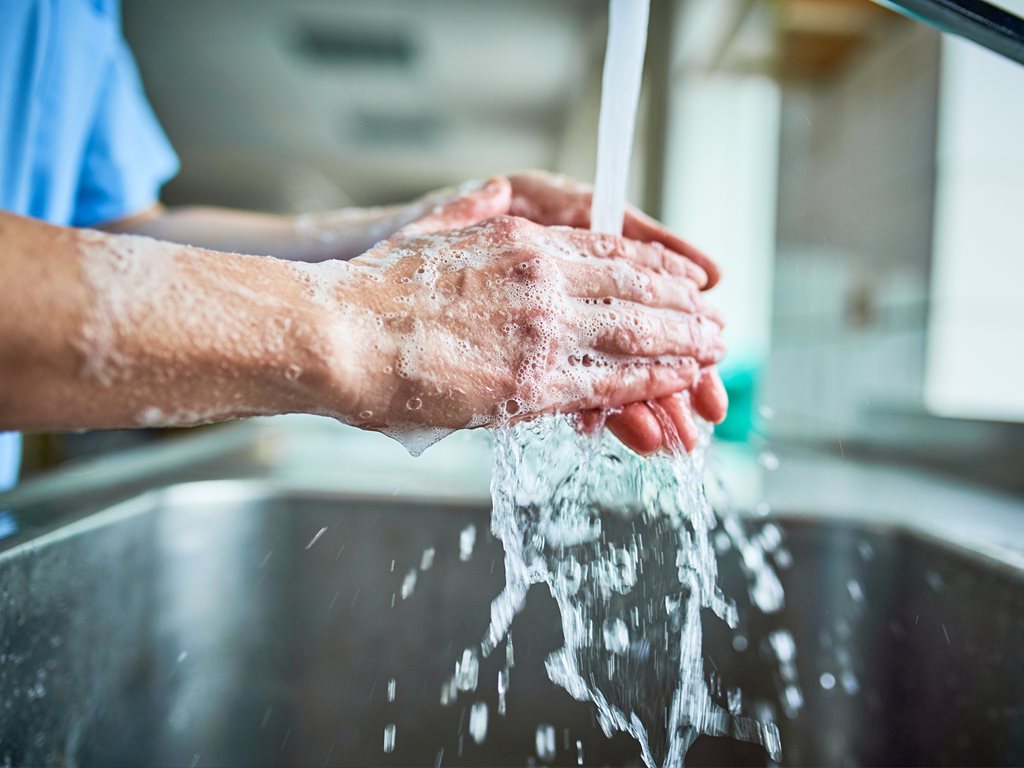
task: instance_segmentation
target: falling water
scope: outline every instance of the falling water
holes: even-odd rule
[[[687,749],[700,733],[726,735],[763,745],[774,758],[781,752],[777,728],[739,714],[740,692],[711,685],[705,672],[701,610],[708,609],[730,628],[737,624],[736,606],[717,588],[717,561],[710,534],[717,521],[703,489],[704,454],[710,435],[706,428],[699,448],[689,457],[662,455],[642,460],[609,435],[581,436],[567,418],[537,420],[497,432],[492,481],[492,527],[505,549],[506,587],[492,603],[491,622],[482,646],[485,655],[499,647],[532,584],[546,583],[560,610],[564,646],[546,659],[547,676],[577,699],[594,703],[604,732],[623,731],[637,739],[647,765],[680,765]],[[777,581],[767,564],[755,564],[751,592],[770,611]],[[753,587],[760,580],[763,594]]]
[[[617,234],[621,233],[625,206],[626,187],[646,42],[649,8],[649,0],[610,0],[609,15],[609,30],[602,82],[602,93],[599,120],[597,166],[591,214],[591,228],[595,231]]]
[[[686,751],[700,733],[731,736],[763,745],[774,760],[781,750],[777,727],[740,714],[740,692],[712,684],[705,673],[701,610],[708,609],[730,628],[737,624],[736,607],[717,587],[717,562],[709,533],[717,522],[704,490],[704,457],[711,431],[706,425],[698,449],[688,458],[680,452],[643,459],[624,448],[607,433],[584,437],[566,417],[554,416],[497,430],[492,480],[492,528],[505,548],[506,587],[492,604],[490,626],[481,648],[485,657],[501,645],[532,584],[546,583],[559,608],[565,645],[546,659],[547,676],[577,699],[594,703],[604,732],[624,731],[638,740],[646,765],[681,765]],[[622,229],[627,174],[644,53],[648,12],[648,0],[611,0],[600,119],[597,175],[591,220],[594,230],[617,233]],[[781,587],[768,566],[754,557],[748,573],[756,601],[771,609],[781,600]],[[542,760],[554,747],[554,729],[544,725],[537,730],[537,751]],[[499,675],[499,713],[504,713],[508,666]],[[751,547],[735,524],[727,533],[739,545]],[[469,665],[476,669],[476,657],[464,655],[455,677]]]

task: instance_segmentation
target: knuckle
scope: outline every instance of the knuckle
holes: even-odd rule
[[[541,269],[538,259],[534,258],[532,253],[517,253],[510,268],[511,275],[515,282],[522,284],[534,283],[540,279]]]
[[[530,222],[523,218],[510,215],[500,215],[488,219],[485,223],[493,235],[505,239],[516,240],[529,230]]]
[[[561,275],[561,271],[555,259],[545,252],[534,249],[524,249],[517,253],[511,269],[512,274],[517,282],[533,285],[544,285],[556,283]]]

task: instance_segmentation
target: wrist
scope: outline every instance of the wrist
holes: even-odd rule
[[[233,418],[307,410],[316,370],[317,317],[285,261],[264,257],[241,256],[135,237],[114,237],[85,233],[78,236],[79,262],[84,280],[81,312],[69,345],[80,371],[82,389],[92,388],[93,413],[83,423],[107,425],[127,423],[142,426],[187,425]]]
[[[330,416],[350,424],[373,427],[383,423],[385,412],[390,403],[389,389],[397,363],[387,325],[382,319],[373,300],[378,286],[368,279],[364,271],[345,262],[332,261],[316,264],[289,264],[298,287],[304,320],[294,326],[291,363],[303,372],[294,382],[292,397],[298,398],[296,410]]]

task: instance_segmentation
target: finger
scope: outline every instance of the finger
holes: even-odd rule
[[[659,242],[637,240],[586,230],[563,227],[552,227],[546,230],[554,245],[560,246],[565,256],[583,255],[606,259],[621,259],[643,268],[690,280],[699,288],[707,283],[707,275],[702,267],[685,256],[671,250]]]
[[[592,188],[570,177],[547,172],[529,171],[510,176],[512,191],[511,214],[547,226],[564,226],[589,229]]]
[[[714,424],[721,423],[725,418],[728,407],[728,395],[716,368],[711,368],[701,372],[698,380],[694,385],[691,391],[691,400],[694,409],[704,419]]]
[[[581,364],[565,368],[551,382],[553,394],[546,411],[572,412],[593,409],[615,408],[632,403],[654,399],[683,391],[692,385],[700,371],[697,363],[688,357],[655,362],[614,364],[607,363],[591,365]]]
[[[512,213],[545,225],[560,225],[589,230],[591,222],[592,187],[567,177],[535,172],[530,172],[512,176],[513,194]],[[720,271],[716,263],[698,249],[673,233],[663,225],[632,206],[627,206],[623,226],[623,236],[645,242],[657,242],[688,259],[699,268],[702,279],[697,280],[698,285],[705,289],[713,287],[720,279]]]
[[[465,192],[454,199],[437,207],[420,219],[404,227],[400,232],[404,235],[427,233],[470,226],[485,219],[506,214],[509,208],[511,196],[511,186],[505,177],[494,177],[485,182],[482,186]]]
[[[659,357],[668,356],[693,358],[704,367],[717,363],[724,354],[725,348],[716,325],[702,317],[666,310],[653,310],[636,304],[614,303],[610,305],[584,305],[579,307],[573,321],[577,324],[580,337],[591,345],[596,352],[622,357]]]
[[[689,454],[696,447],[699,437],[699,431],[693,416],[691,408],[685,393],[680,393],[659,399],[652,405],[652,412],[660,418],[664,438],[663,441],[666,449],[675,452],[684,451]]]
[[[583,260],[579,262],[563,262],[562,269],[568,294],[579,298],[599,300],[619,299],[644,305],[691,313],[695,313],[704,309],[695,283],[671,278],[657,272],[648,270],[623,261]]]
[[[645,402],[627,404],[620,412],[608,415],[606,426],[626,447],[643,456],[653,454],[662,447],[663,441],[662,429],[657,418]]]
[[[673,252],[684,257],[701,268],[706,276],[705,281],[697,283],[705,290],[712,288],[720,280],[720,269],[715,262],[701,251],[676,235],[659,222],[630,207],[626,213],[623,226],[623,236],[637,241],[660,243]]]

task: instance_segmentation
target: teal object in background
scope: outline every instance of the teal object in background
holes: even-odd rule
[[[717,438],[733,442],[745,442],[753,429],[757,404],[757,391],[762,367],[760,362],[747,361],[729,362],[719,368],[729,399],[729,407],[726,419],[715,427],[714,433]]]

